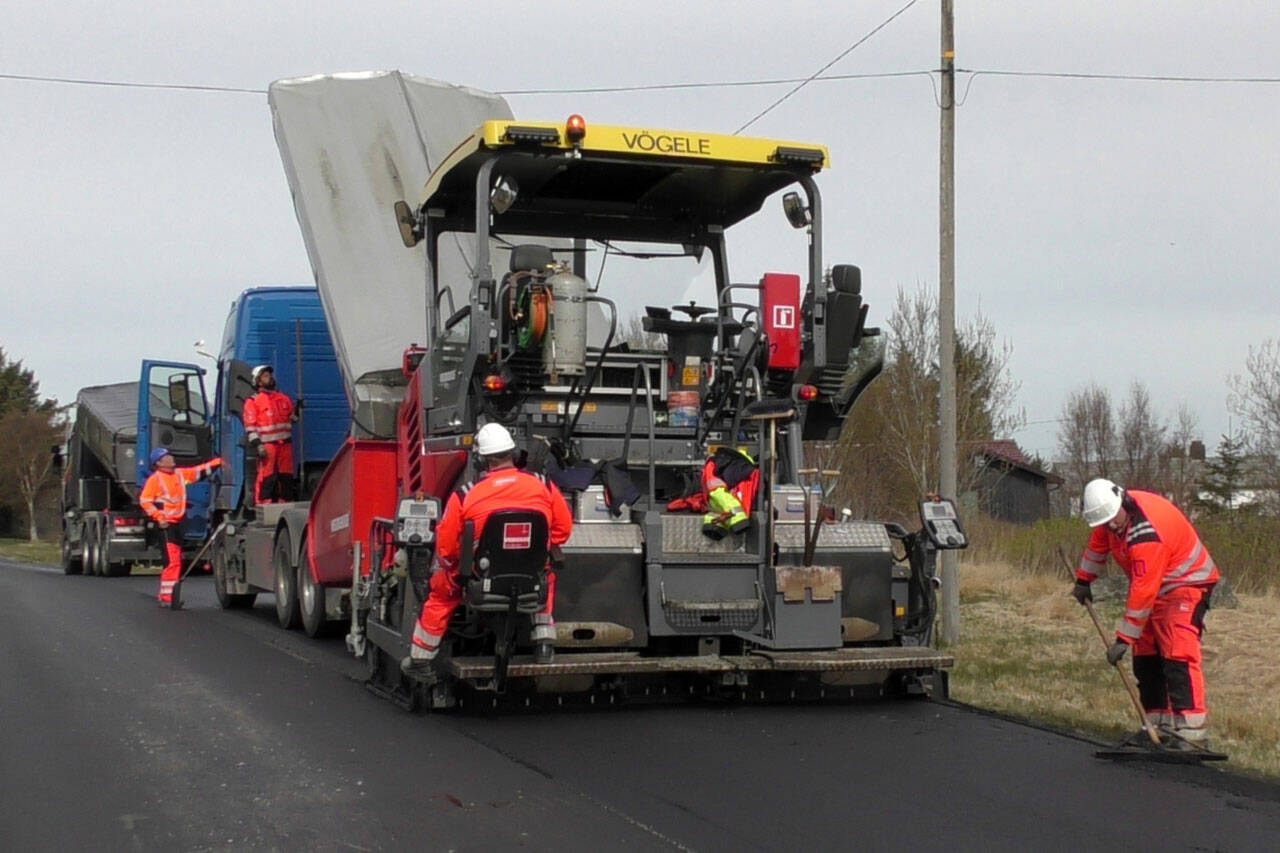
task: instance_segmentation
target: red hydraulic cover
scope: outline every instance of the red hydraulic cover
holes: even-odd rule
[[[397,442],[366,439],[348,439],[329,464],[317,487],[309,508],[307,558],[315,581],[328,585],[349,585],[351,581],[352,544],[356,541],[362,542],[361,574],[368,572],[368,544],[371,522],[374,517],[394,518],[397,505]]]
[[[760,282],[760,309],[763,327],[768,345],[767,367],[771,370],[797,370],[800,364],[800,280],[798,275],[779,273],[765,273]]]

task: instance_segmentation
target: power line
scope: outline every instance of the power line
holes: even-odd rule
[[[910,0],[907,4],[850,46],[809,77],[772,103],[744,124],[734,131],[735,136],[767,114],[854,50],[918,2],[918,0]]]
[[[1081,79],[1120,80],[1154,82],[1246,83],[1280,83],[1280,77],[1159,75],[1046,71],[1029,71],[986,69],[964,69],[956,68],[957,73],[965,73],[973,75]]]
[[[497,90],[495,94],[520,96],[541,95],[619,93],[653,91],[715,88],[752,87],[804,83],[816,80],[820,82],[862,79],[879,79],[912,76],[930,76],[936,72],[929,70],[881,72],[817,76],[819,77],[766,79],[731,81],[637,85],[625,86],[511,90]]]
[[[184,84],[145,83],[78,78],[70,78],[0,73],[0,79],[108,87],[211,92],[240,93],[266,95],[266,90],[206,85]]]
[[[740,132],[809,83],[925,76],[932,80],[938,69],[822,75],[823,71],[856,47],[857,43],[814,74],[804,78],[770,78],[746,80],[648,84],[619,86],[519,89],[502,89],[495,92],[500,95],[523,96],[587,94],[611,94],[635,92],[754,87],[795,84],[794,88],[736,131]],[[1237,84],[1280,84],[1280,77],[1125,74],[1052,71],[1027,71],[1000,69],[971,69],[957,68],[956,73],[970,75],[965,91],[966,97],[974,79],[980,75],[1020,78],[1103,80],[1150,82]],[[121,88],[265,95],[266,89],[197,84],[157,83],[5,73],[0,73],[0,79],[35,82]],[[873,29],[860,43],[875,33]]]

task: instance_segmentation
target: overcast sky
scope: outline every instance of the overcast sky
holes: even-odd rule
[[[1014,436],[1027,450],[1053,456],[1062,399],[1092,380],[1121,398],[1132,380],[1144,381],[1162,415],[1189,404],[1210,447],[1228,428],[1225,379],[1243,369],[1248,348],[1280,334],[1280,165],[1280,84],[1180,83],[960,75],[957,118],[956,241],[958,317],[981,310],[1013,348],[1012,370],[1030,424]],[[231,299],[249,286],[311,283],[311,274],[276,148],[265,95],[103,87],[0,79],[0,270],[7,298],[0,319],[0,347],[35,371],[43,392],[69,402],[81,386],[133,379],[143,355],[189,360],[195,339],[218,340]],[[842,2],[449,2],[21,2],[2,0],[6,33],[0,41],[0,74],[264,89],[275,78],[392,68],[496,91],[802,78],[812,74],[907,4],[907,0]],[[833,168],[823,175],[826,261],[859,263],[873,322],[883,322],[897,289],[938,286],[938,110],[930,77],[814,81],[746,131],[828,144]],[[1280,4],[1274,0],[1020,3],[956,0],[957,66],[964,69],[1187,76],[1280,77]],[[775,85],[596,94],[506,95],[518,118],[557,120],[578,111],[590,122],[732,132],[791,88]],[[845,75],[934,69],[938,66],[939,0],[921,0],[825,72]],[[747,280],[770,268],[768,245],[734,260],[735,279]]]

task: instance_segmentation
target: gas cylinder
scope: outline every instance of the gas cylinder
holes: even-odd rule
[[[562,375],[580,376],[586,373],[586,306],[587,284],[585,280],[569,271],[566,267],[561,267],[546,279],[546,285],[550,291],[552,299],[551,323],[543,342],[543,371],[555,381]]]

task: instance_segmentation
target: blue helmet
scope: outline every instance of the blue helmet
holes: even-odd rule
[[[151,451],[149,458],[151,467],[155,468],[163,457],[170,454],[170,451],[164,447],[157,447]]]

